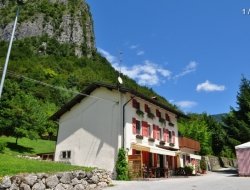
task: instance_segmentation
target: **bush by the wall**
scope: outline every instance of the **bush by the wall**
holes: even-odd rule
[[[194,168],[192,165],[186,165],[184,168],[185,174],[188,176],[192,175]]]
[[[118,157],[116,163],[116,170],[117,176],[117,180],[127,180],[129,179],[128,174],[128,163],[126,157],[126,152],[122,147],[120,150],[119,148]]]
[[[202,158],[200,162],[200,166],[201,170],[206,171],[207,170],[207,166],[205,158]]]

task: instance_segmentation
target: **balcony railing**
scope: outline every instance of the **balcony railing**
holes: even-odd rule
[[[179,137],[179,147],[182,148],[186,148],[193,149],[195,151],[199,152],[200,150],[200,144],[199,142],[189,138],[185,137]]]

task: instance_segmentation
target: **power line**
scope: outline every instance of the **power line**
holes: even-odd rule
[[[71,90],[61,87],[49,84],[46,83],[41,81],[30,78],[23,75],[18,74],[12,71],[8,70],[7,73],[17,78],[22,78],[29,81],[37,83],[41,85],[42,85],[52,88],[63,91],[68,92],[70,92],[77,95],[82,95],[87,97],[96,98],[94,99],[109,101],[114,102],[116,103],[117,101],[106,99],[95,96],[82,93],[78,91],[75,91]],[[0,69],[1,70],[2,70],[1,66]]]

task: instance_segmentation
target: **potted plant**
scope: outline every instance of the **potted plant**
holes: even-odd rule
[[[153,138],[148,138],[148,141],[153,142],[155,142],[155,139]]]
[[[165,145],[165,141],[161,140],[159,144],[161,145]]]
[[[169,147],[170,146],[172,147],[176,145],[173,143],[169,143]]]
[[[144,112],[139,109],[137,109],[136,112],[137,115],[143,117],[144,116]]]
[[[154,119],[155,117],[155,116],[152,112],[148,112],[147,115],[150,119]]]
[[[159,118],[159,122],[164,125],[166,124],[166,120],[162,118]]]
[[[205,158],[202,158],[200,162],[200,167],[202,174],[205,174],[207,169],[207,166]]]
[[[169,121],[169,126],[174,127],[174,123],[170,122]]]
[[[136,136],[137,139],[143,139],[143,136],[138,134]]]

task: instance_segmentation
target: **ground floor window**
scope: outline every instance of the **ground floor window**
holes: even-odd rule
[[[61,154],[61,158],[64,159],[70,159],[71,157],[71,151],[67,150],[68,151],[62,151]]]

